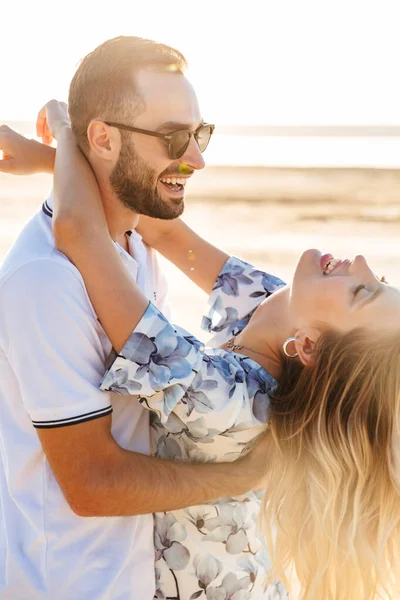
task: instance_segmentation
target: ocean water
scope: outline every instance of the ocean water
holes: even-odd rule
[[[372,168],[400,168],[400,137],[344,137],[325,136],[258,136],[220,135],[216,133],[206,152],[206,160],[208,164],[223,165],[251,165],[277,167],[339,167]]]
[[[400,168],[400,133],[396,135],[284,135],[244,135],[236,133],[233,127],[229,133],[224,132],[227,128],[218,133],[218,126],[205,154],[205,159],[208,165],[231,165],[283,167],[309,167]],[[7,123],[31,138],[35,136],[35,128],[32,122],[21,121]]]

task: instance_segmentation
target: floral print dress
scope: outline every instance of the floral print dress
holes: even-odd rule
[[[179,327],[171,325],[153,304],[148,309],[104,378],[101,388],[122,394],[134,395],[133,401],[138,401],[152,412],[151,422],[154,453],[162,458],[189,461],[232,461],[239,458],[249,444],[261,431],[268,418],[269,391],[277,384],[271,375],[250,358],[221,349],[208,347]],[[257,527],[261,493],[251,492],[243,496],[166,513],[155,514],[156,594],[157,599],[193,600],[200,598],[207,600],[276,600],[288,597],[281,583],[270,584],[265,591],[263,584],[270,562]],[[242,330],[259,304],[272,293],[286,284],[279,279],[267,274],[236,258],[229,258],[219,275],[209,299],[209,310],[202,323],[204,329],[216,334],[213,343],[222,343]]]

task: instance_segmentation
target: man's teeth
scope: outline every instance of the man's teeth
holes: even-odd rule
[[[325,266],[323,272],[324,275],[329,275],[340,262],[342,262],[341,259],[333,258],[329,260]]]
[[[186,184],[186,179],[184,178],[178,178],[175,177],[171,178],[161,178],[161,181],[164,183],[172,185],[181,184],[179,185],[185,186]]]

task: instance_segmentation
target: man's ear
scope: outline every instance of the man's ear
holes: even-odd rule
[[[296,331],[294,344],[299,358],[303,365],[308,366],[312,366],[315,362],[315,345],[321,334],[321,333],[317,328],[307,327],[297,332]]]
[[[92,120],[89,124],[87,131],[87,135],[91,150],[97,157],[103,160],[116,162],[119,156],[121,145],[121,139],[120,132],[115,128],[109,126],[102,121],[96,120]]]

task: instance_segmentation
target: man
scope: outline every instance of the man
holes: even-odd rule
[[[55,247],[51,228],[52,204],[51,196],[22,232],[0,270],[0,438],[1,442],[0,503],[0,598],[19,599],[95,600],[100,599],[151,600],[155,587],[152,513],[203,503],[227,495],[242,493],[260,483],[262,466],[262,449],[234,464],[187,465],[150,457],[148,413],[133,398],[112,397],[98,390],[111,346],[92,308],[79,272]],[[134,230],[139,214],[172,219],[183,212],[184,184],[195,171],[205,166],[201,153],[213,131],[203,125],[195,93],[183,73],[186,61],[178,51],[160,44],[130,36],[107,41],[84,59],[70,85],[69,106],[72,129],[97,178],[110,233],[126,266],[149,298],[163,309],[166,291],[152,252],[143,246]],[[0,138],[5,157],[0,170],[19,172],[16,146],[22,140],[3,127]],[[39,127],[45,139],[49,134],[45,126],[59,106],[51,102],[40,118]],[[49,172],[53,168],[54,150],[45,149]]]

